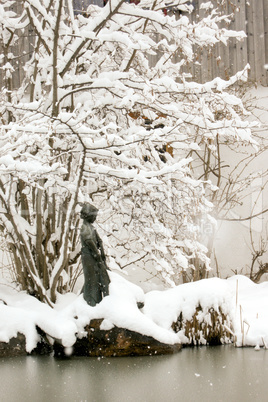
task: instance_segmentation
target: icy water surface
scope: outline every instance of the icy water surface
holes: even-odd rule
[[[237,349],[232,346],[187,348],[175,355],[167,356],[120,358],[72,358],[61,360],[50,357],[24,357],[0,359],[0,401],[7,402],[71,401],[106,402],[136,402],[185,401],[214,402],[226,401],[231,402],[268,401],[268,350],[255,351],[251,348]]]

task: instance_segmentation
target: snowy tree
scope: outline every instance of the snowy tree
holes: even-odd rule
[[[24,289],[50,304],[55,303],[57,292],[69,291],[73,286],[79,271],[79,213],[81,202],[92,201],[102,211],[99,224],[102,230],[111,269],[123,268],[131,264],[140,265],[172,286],[190,269],[198,270],[201,265],[209,269],[207,249],[199,240],[201,219],[210,219],[209,214],[212,204],[206,198],[206,191],[216,189],[207,177],[197,178],[192,173],[193,158],[188,154],[200,149],[204,143],[212,147],[218,138],[251,143],[251,125],[243,120],[245,111],[240,99],[228,94],[228,89],[238,81],[246,79],[247,69],[226,81],[218,78],[203,85],[190,80],[185,71],[188,63],[194,61],[194,47],[212,46],[218,42],[226,43],[229,37],[243,38],[245,34],[230,31],[220,26],[229,18],[211,10],[208,16],[199,22],[191,22],[187,15],[191,8],[186,0],[178,0],[168,5],[174,10],[183,11],[165,15],[166,2],[143,0],[138,4],[129,4],[121,0],[110,0],[105,7],[89,6],[87,14],[74,16],[71,0],[25,0],[21,16],[8,13],[9,1],[1,5],[2,38],[7,27],[12,26],[17,34],[29,24],[33,27],[36,37],[32,58],[25,66],[25,83],[7,99],[2,97],[1,154],[0,158],[1,180],[0,184],[1,228],[8,239],[15,266],[17,280]]]

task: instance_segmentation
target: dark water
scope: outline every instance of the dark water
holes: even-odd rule
[[[230,402],[251,401],[268,401],[268,350],[255,351],[251,348],[237,349],[231,346],[205,348],[187,348],[175,355],[165,356],[121,358],[72,358],[64,360],[59,360],[52,357],[40,357],[6,358],[0,360],[0,401],[7,402],[42,401],[47,402],[56,401],[122,402],[131,401],[135,402],[184,401],[226,401]]]

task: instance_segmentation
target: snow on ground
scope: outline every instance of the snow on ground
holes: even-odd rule
[[[238,346],[263,346],[268,349],[268,283],[267,281],[260,284],[254,284],[251,280],[244,276],[234,276],[227,280],[231,290],[236,299],[233,314],[235,315],[233,324]]]
[[[181,312],[186,319],[190,319],[199,303],[205,309],[213,307],[217,310],[220,306],[223,312],[229,315],[236,338],[236,346],[245,346],[268,347],[268,281],[258,285],[243,276],[234,276],[228,279],[213,278],[186,284],[164,291],[152,291],[144,294],[143,290],[115,273],[110,273],[111,278],[110,293],[100,304],[95,307],[88,306],[81,295],[70,294],[60,295],[54,309],[42,303],[23,292],[18,292],[6,283],[0,282],[0,329],[0,341],[7,342],[19,332],[25,334],[27,351],[30,352],[36,345],[39,339],[36,330],[36,325],[45,331],[53,338],[60,339],[65,347],[70,347],[74,344],[76,336],[83,337],[85,325],[93,318],[104,318],[102,329],[109,329],[114,326],[123,327],[153,337],[162,342],[172,344],[186,341],[181,333],[175,334],[171,329],[171,325]],[[137,309],[137,302],[145,302],[143,310]]]

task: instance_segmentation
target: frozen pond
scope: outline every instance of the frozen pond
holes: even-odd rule
[[[186,401],[194,402],[221,401],[267,401],[268,385],[268,351],[264,350],[256,351],[252,348],[237,349],[232,346],[188,348],[175,355],[167,356],[120,358],[73,358],[61,360],[50,357],[28,357],[6,358],[0,360],[1,395],[0,400],[6,402],[23,401],[57,401],[122,402],[131,401],[135,402]]]

